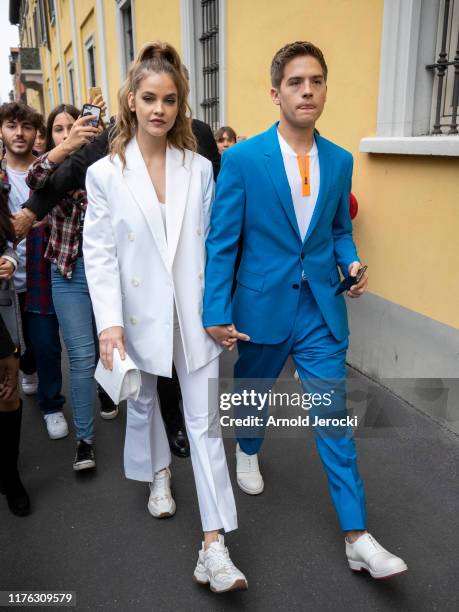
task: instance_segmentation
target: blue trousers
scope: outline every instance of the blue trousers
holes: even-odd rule
[[[316,417],[346,417],[346,374],[345,359],[349,340],[337,341],[328,328],[307,282],[302,282],[298,308],[292,332],[286,341],[274,346],[238,341],[239,354],[234,373],[236,381],[241,380],[240,388],[248,383],[242,379],[265,380],[270,388],[280,374],[289,356],[292,356],[304,389],[305,393],[324,393],[333,388],[333,403],[331,409],[313,408],[310,412],[311,423]],[[356,450],[351,426],[316,426],[314,430],[316,445],[327,476],[330,493],[343,531],[366,529],[366,516],[364,487],[358,471]],[[255,437],[238,437],[239,446],[246,454],[256,454],[264,441],[262,432]]]
[[[56,315],[44,315],[26,312],[28,332],[35,357],[38,376],[38,399],[40,408],[45,415],[61,411],[66,399],[61,393],[62,383],[61,360],[61,347],[58,321]]]
[[[96,361],[96,345],[92,305],[85,274],[83,258],[79,257],[75,265],[71,279],[65,279],[55,265],[52,266],[52,293],[54,305],[63,337],[68,353],[70,369],[70,382],[73,416],[77,440],[92,440],[94,432],[94,408],[96,396],[96,382],[94,376]]]
[[[26,292],[18,294],[21,311],[23,332],[26,349],[20,360],[20,367],[24,373],[29,375],[38,372],[38,398],[40,409],[44,415],[54,413],[62,410],[65,400],[61,392],[62,386],[61,357],[61,346],[58,321],[55,314],[46,315],[25,311]]]

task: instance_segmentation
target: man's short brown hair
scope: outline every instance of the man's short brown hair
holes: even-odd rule
[[[25,103],[21,101],[15,101],[13,102],[5,103],[0,106],[0,126],[7,120],[14,120],[22,122],[27,121],[29,122],[38,130],[41,125],[43,125],[43,118],[41,114]]]
[[[317,59],[322,68],[325,81],[327,80],[328,70],[322,51],[312,43],[305,41],[295,41],[297,42],[290,43],[278,50],[273,59],[271,65],[271,83],[274,88],[279,89],[284,73],[285,65],[293,59],[299,56],[311,56]]]

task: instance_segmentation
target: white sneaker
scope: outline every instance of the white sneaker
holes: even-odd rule
[[[362,535],[352,544],[346,540],[346,553],[350,568],[354,571],[362,571],[363,568],[368,571],[372,577],[377,579],[386,578],[405,572],[408,569],[406,564],[401,558],[397,557],[382,547],[368,532]]]
[[[249,455],[241,450],[239,444],[236,445],[236,455],[237,465],[236,467],[237,483],[241,490],[248,494],[253,495],[261,494],[264,489],[264,482],[259,469],[257,454]]]
[[[230,558],[228,550],[224,544],[224,537],[219,533],[218,541],[211,543],[206,550],[203,542],[202,547],[198,554],[198,562],[194,574],[194,580],[200,584],[210,584],[210,588],[213,592],[220,593],[236,590],[246,590],[248,586],[247,580],[242,572],[236,568]]]
[[[171,473],[168,467],[155,473],[154,480],[150,485],[150,494],[148,504],[148,510],[153,517],[158,518],[165,518],[173,516],[176,511],[176,505],[171,493],[171,488],[170,484],[171,480]]]
[[[29,375],[25,374],[22,374],[21,382],[22,390],[25,395],[33,395],[37,393],[38,387],[38,379],[37,372]]]
[[[58,439],[63,438],[67,436],[69,432],[67,422],[63,413],[61,411],[53,413],[44,415],[44,419],[46,423],[47,429],[50,439]]]

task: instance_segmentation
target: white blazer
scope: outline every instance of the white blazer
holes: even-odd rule
[[[83,234],[83,249],[86,274],[97,326],[98,333],[111,326],[124,326],[127,352],[141,370],[161,376],[172,377],[174,318],[174,294],[188,371],[192,372],[207,364],[221,353],[222,349],[204,330],[201,321],[206,251],[205,240],[208,232],[214,188],[212,165],[207,159],[188,150],[183,152],[171,146],[166,147],[166,214],[167,240],[155,190],[136,140],[134,137],[127,145],[125,171],[117,155],[112,162],[107,155],[88,169],[86,183],[88,202]]]

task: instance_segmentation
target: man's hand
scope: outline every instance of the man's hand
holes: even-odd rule
[[[13,216],[12,223],[16,234],[17,242],[19,242],[26,237],[36,220],[36,215],[29,208],[24,208]]]
[[[0,281],[3,280],[10,280],[14,273],[15,269],[15,267],[12,262],[2,257],[0,257]]]
[[[251,340],[249,336],[238,331],[236,329],[234,325],[230,324],[231,325],[226,325],[210,326],[206,328],[206,332],[218,343],[226,348],[230,351],[233,350],[237,340],[247,341]]]
[[[0,359],[0,400],[3,402],[7,402],[13,399],[13,398],[18,392],[18,359],[13,355],[2,359]]]
[[[116,326],[105,329],[100,333],[99,340],[100,358],[105,369],[109,369],[112,370],[113,366],[113,349],[117,348],[120,354],[121,359],[125,360],[125,349],[124,328],[120,326]]]
[[[347,291],[347,295],[352,298],[358,298],[366,291],[368,283],[368,276],[365,271],[360,281],[351,287],[351,289]],[[357,276],[359,270],[362,266],[360,262],[354,262],[349,265],[348,271],[350,276]]]

